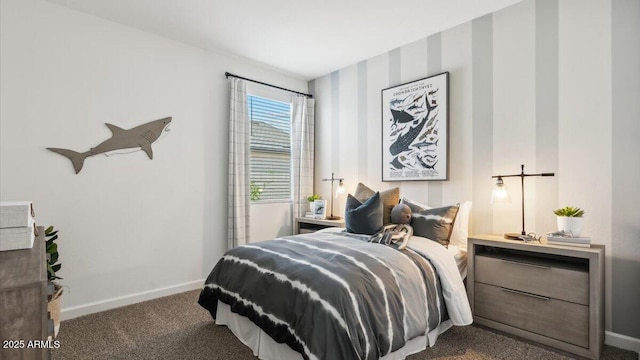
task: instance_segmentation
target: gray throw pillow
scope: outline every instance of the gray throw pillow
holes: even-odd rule
[[[372,235],[380,231],[383,226],[382,216],[383,214],[383,204],[379,193],[376,193],[363,203],[350,194],[348,194],[345,211],[345,224],[347,232],[362,234]]]
[[[424,237],[436,241],[445,246],[448,246],[453,227],[459,208],[459,204],[439,208],[425,209],[412,212],[412,218],[411,225],[414,230],[414,235]]]
[[[417,212],[422,211],[429,208],[431,208],[427,206],[422,204],[416,203],[408,199],[403,197],[400,202],[400,204],[404,204],[408,206],[411,210],[413,212]]]

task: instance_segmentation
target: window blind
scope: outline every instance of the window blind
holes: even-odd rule
[[[290,201],[291,197],[291,104],[261,97],[249,95],[248,100],[249,114],[251,125],[250,149],[251,153],[251,180],[252,188],[261,189],[257,195],[252,192],[252,200],[275,200]]]

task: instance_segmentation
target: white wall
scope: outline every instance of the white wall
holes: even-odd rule
[[[0,10],[0,196],[2,200],[33,200],[39,225],[53,224],[58,228],[62,283],[70,287],[63,299],[63,316],[68,318],[190,288],[197,288],[227,247],[227,123],[228,101],[226,71],[306,92],[307,83],[238,58],[205,51],[39,0],[2,0]],[[82,171],[76,176],[69,160],[44,148],[57,147],[86,151],[111,136],[104,122],[128,128],[166,116],[173,116],[171,133],[153,146],[154,160],[149,160],[144,152],[109,157],[99,156],[88,158]]]
[[[494,181],[490,175],[519,173],[523,163],[527,173],[555,172],[555,177],[525,179],[526,230],[542,235],[555,229],[555,218],[551,210],[564,205],[582,206],[586,212],[585,234],[606,247],[606,330],[628,336],[634,346],[640,347],[639,301],[640,259],[637,186],[633,186],[640,176],[640,153],[634,140],[640,132],[639,114],[640,82],[637,39],[640,32],[640,8],[637,1],[583,0],[526,0],[507,8],[396,49],[314,80],[310,84],[321,110],[316,117],[317,144],[335,144],[316,152],[316,174],[329,174],[336,169],[338,175],[346,178],[347,190],[352,191],[359,180],[378,190],[401,186],[401,195],[435,206],[474,199],[471,234],[517,232],[521,229],[519,179],[505,179],[513,200],[511,204],[488,205]],[[435,74],[442,71],[450,71],[450,180],[442,182],[381,182],[381,89]],[[327,196],[327,187],[316,177],[315,185],[321,195]],[[353,140],[364,130],[367,142]],[[628,187],[615,189],[614,184]],[[612,78],[618,81],[612,89]]]
[[[267,240],[282,236],[293,235],[292,215],[291,217],[292,205],[289,201],[285,203],[260,203],[251,205],[250,234],[250,242],[254,242]]]
[[[559,13],[560,18],[559,97],[566,100],[559,103],[559,166],[562,171],[559,183],[559,203],[574,203],[590,212],[584,216],[591,225],[588,229],[590,235],[607,246],[605,266],[607,274],[605,304],[612,304],[611,287],[613,280],[611,276],[612,239],[611,235],[612,209],[612,122],[611,13],[611,1],[594,0],[586,1],[569,0],[560,2]],[[606,320],[607,328],[611,327],[611,311],[614,309],[608,308]],[[588,56],[595,52],[600,56]]]

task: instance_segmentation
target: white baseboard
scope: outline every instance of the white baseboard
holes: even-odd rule
[[[62,308],[60,316],[62,321],[75,318],[81,316],[99,312],[133,304],[161,297],[175,294],[187,291],[199,289],[203,287],[205,279],[195,281],[157,289],[142,292],[100,301],[72,307],[66,308]]]
[[[605,344],[616,347],[637,352],[640,353],[640,339],[635,338],[628,336],[608,331],[605,331]],[[640,360],[640,354],[639,357]]]

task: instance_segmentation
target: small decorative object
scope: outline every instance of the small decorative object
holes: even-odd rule
[[[57,276],[57,271],[61,270],[61,265],[58,261],[59,256],[57,244],[55,242],[58,238],[57,232],[52,225],[45,230],[47,265],[47,272],[49,284],[49,287],[52,288],[51,295],[48,295],[48,310],[54,323],[54,337],[56,337],[58,333],[60,325],[60,306],[61,296],[63,292],[63,287],[54,280],[61,280],[61,277]]]
[[[435,180],[448,180],[448,91],[449,73],[445,72],[440,74],[382,90],[382,181]]]
[[[398,249],[401,250],[407,246],[409,240],[413,234],[413,228],[409,225],[412,218],[412,210],[408,205],[400,203],[394,206],[391,211],[391,218],[392,224],[385,226],[382,232],[382,236],[379,242],[386,244],[394,243],[398,245]]]
[[[582,233],[584,225],[584,218],[583,220],[584,211],[578,207],[567,206],[554,210],[554,214],[557,215],[557,222],[558,230],[573,237],[580,237]]]
[[[327,217],[327,219],[332,220],[338,220],[342,218],[339,216],[334,216],[333,211],[333,198],[344,192],[344,178],[336,178],[335,179],[334,174],[333,172],[331,178],[326,178],[321,180],[324,181],[331,181],[331,191],[330,196],[331,202],[330,207],[331,205],[331,213],[329,217]],[[333,187],[335,181],[339,181],[339,184],[335,194],[334,196]]]
[[[521,203],[522,228],[521,233],[508,233],[504,234],[504,239],[517,240],[524,240],[525,242],[530,239],[538,240],[533,233],[527,234],[525,230],[525,225],[524,180],[525,177],[539,176],[546,177],[555,175],[552,173],[524,174],[524,165],[521,165],[521,174],[505,175],[496,175],[491,178],[497,178],[496,185],[492,193],[491,204],[498,202],[510,202],[511,200],[503,180],[506,177],[520,177],[521,179],[522,205]]]
[[[412,212],[411,208],[407,205],[402,203],[394,206],[391,211],[391,222],[394,224],[408,224],[411,222]]]
[[[547,236],[547,244],[567,246],[590,247],[591,239],[588,237],[575,237],[570,234],[563,231],[556,231],[558,232],[548,233]]]
[[[326,217],[326,200],[315,200],[314,203],[314,208],[313,212],[314,214],[314,218],[321,219],[325,219]]]
[[[144,151],[150,159],[154,159],[151,144],[157,141],[163,133],[169,131],[168,127],[172,120],[171,116],[138,126],[128,130],[123,129],[117,126],[107,123],[106,126],[113,132],[111,137],[90,150],[83,153],[79,153],[71,150],[58,148],[46,148],[49,150],[64,156],[71,160],[77,175],[83,167],[84,160],[88,157],[100,154],[108,155],[111,153],[116,153],[120,150],[127,149],[135,149],[139,148]]]
[[[413,235],[413,229],[410,225],[406,224],[391,224],[383,227],[383,230],[378,233],[370,238],[368,241],[382,244],[387,245],[395,244],[398,250],[403,250],[408,244],[408,242]]]
[[[35,225],[35,216],[32,201],[0,201],[0,251],[6,251],[32,248],[37,234],[37,228]]]
[[[309,203],[309,208],[311,212],[314,212],[314,204],[315,200],[318,200],[322,198],[319,195],[315,194],[308,196],[307,199]]]

